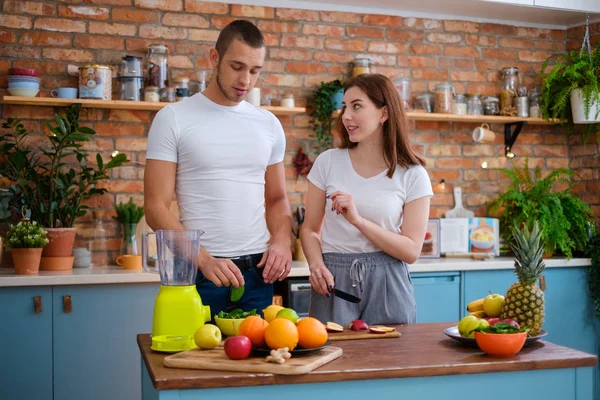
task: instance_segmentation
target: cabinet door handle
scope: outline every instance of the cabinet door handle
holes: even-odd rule
[[[43,311],[42,302],[42,297],[40,296],[34,296],[33,300],[34,302],[34,307],[35,313],[40,313]]]
[[[64,296],[63,297],[63,311],[66,313],[71,313],[72,311],[72,304],[71,297],[70,295],[66,295]]]

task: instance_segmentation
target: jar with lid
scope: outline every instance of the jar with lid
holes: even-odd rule
[[[161,89],[160,92],[160,102],[175,102],[176,100],[175,92],[175,88],[171,86],[170,87],[166,87]]]
[[[145,88],[144,97],[144,101],[149,102],[160,102],[159,89],[157,86],[149,86]]]
[[[539,106],[539,100],[541,95],[539,87],[535,87],[529,94],[529,117],[536,118],[540,118],[542,117],[541,112]]]
[[[94,268],[103,267],[107,267],[108,263],[108,256],[107,233],[103,221],[103,217],[101,212],[94,212],[93,217],[94,219],[91,234],[91,239],[89,242],[89,250],[91,254],[91,260],[90,267]]]
[[[483,105],[480,94],[469,94],[467,100],[467,115],[483,115]]]
[[[410,100],[411,96],[410,85],[410,79],[402,76],[401,76],[394,79],[393,82],[398,91],[403,104],[405,110],[410,110]]]
[[[355,77],[362,74],[369,73],[371,72],[371,62],[369,58],[357,58],[352,62],[353,66],[352,73],[352,77]]]
[[[502,68],[503,84],[500,99],[500,114],[509,116],[515,114],[514,101],[518,94],[519,84],[519,75],[518,68],[514,67]]]
[[[287,92],[282,95],[281,102],[281,106],[283,107],[290,108],[294,108],[295,106],[295,101],[293,93],[289,92]]]
[[[453,85],[448,83],[440,84],[435,86],[435,99],[434,112],[438,113],[451,114],[452,110],[453,91],[454,91]]]
[[[484,115],[498,115],[500,111],[499,100],[498,98],[494,96],[489,96],[491,97],[486,97],[483,101],[483,107]]]
[[[464,94],[461,94],[457,93],[454,97],[452,105],[452,114],[459,115],[466,115],[467,111],[467,107],[466,98]]]
[[[148,86],[157,86],[160,90],[168,85],[168,74],[167,70],[168,66],[168,49],[166,45],[162,44],[153,44],[148,46],[147,61],[147,72]]]
[[[416,96],[417,102],[417,108],[421,108],[422,109],[426,112],[428,113],[432,113],[434,109],[435,94],[430,92],[425,92],[427,93],[418,94],[420,95]]]

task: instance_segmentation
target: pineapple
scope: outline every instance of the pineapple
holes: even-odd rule
[[[544,246],[541,240],[542,232],[537,221],[530,233],[527,225],[520,229],[515,225],[513,232],[513,241],[511,247],[516,256],[515,265],[515,272],[519,281],[511,285],[506,294],[501,317],[514,319],[522,326],[529,327],[529,336],[536,336],[542,328],[544,320],[544,293],[536,283],[545,267],[542,257]]]

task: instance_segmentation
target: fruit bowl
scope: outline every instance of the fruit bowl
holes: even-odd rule
[[[458,326],[457,325],[444,329],[444,334],[453,339],[465,345],[474,347],[478,346],[474,338],[464,337],[461,336],[458,330]],[[527,337],[524,347],[546,336],[548,332],[543,329],[537,334],[539,335]]]
[[[511,333],[507,334],[489,333],[475,332],[475,340],[479,348],[488,355],[498,357],[508,357],[513,356],[521,350],[527,338],[527,332]]]
[[[225,336],[237,336],[239,331],[240,324],[244,321],[244,318],[235,319],[227,318],[220,318],[215,316],[214,318],[217,326]]]

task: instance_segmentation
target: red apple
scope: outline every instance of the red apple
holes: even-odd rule
[[[349,328],[352,330],[356,331],[365,330],[369,330],[369,326],[368,325],[365,321],[361,320],[354,320],[350,323]]]
[[[370,327],[369,330],[371,333],[380,334],[386,334],[387,332],[386,330],[375,327]]]
[[[235,360],[239,360],[247,358],[250,354],[252,348],[252,344],[250,340],[247,336],[235,336],[227,339],[224,344],[224,350],[226,355],[231,359]]]
[[[343,326],[333,322],[327,322],[326,326],[326,330],[329,332],[343,332],[344,329]]]
[[[520,325],[515,321],[509,318],[505,319],[501,320],[503,321],[500,321],[511,325],[518,329],[520,329]]]
[[[502,321],[502,319],[500,318],[486,318],[486,319],[491,327],[492,326],[497,323]]]

